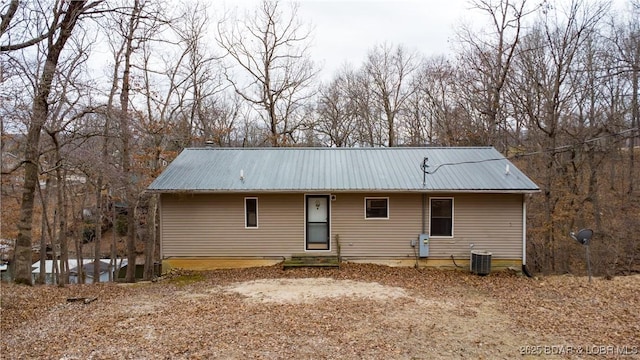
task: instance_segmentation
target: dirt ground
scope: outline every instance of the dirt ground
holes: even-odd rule
[[[559,276],[532,279],[508,272],[493,273],[482,278],[466,272],[348,264],[339,269],[305,269],[283,270],[279,267],[176,273],[153,283],[26,287],[3,283],[1,289],[1,358],[104,359],[118,358],[237,359],[325,358],[346,359],[429,359],[471,358],[478,359],[549,358],[640,358],[640,276],[618,277],[611,280],[596,279],[590,284],[585,277]],[[70,297],[98,298],[88,303],[66,301]]]

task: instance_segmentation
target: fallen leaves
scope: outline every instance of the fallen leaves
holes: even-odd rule
[[[0,352],[10,358],[203,358],[449,358],[453,356],[469,358],[513,358],[520,355],[520,347],[528,345],[603,345],[640,346],[640,315],[636,310],[639,304],[640,276],[616,278],[612,281],[597,279],[589,285],[583,277],[559,276],[531,279],[504,272],[481,277],[464,272],[347,264],[340,269],[295,269],[284,271],[278,267],[211,271],[207,273],[175,273],[158,282],[131,286],[112,284],[28,287],[2,283],[0,308],[2,337]],[[277,295],[277,290],[290,292],[306,301],[282,302],[248,301],[252,295],[269,299]],[[229,291],[257,284],[254,293]],[[100,299],[86,304],[82,301],[67,302],[67,298]],[[366,296],[365,288],[377,295]]]

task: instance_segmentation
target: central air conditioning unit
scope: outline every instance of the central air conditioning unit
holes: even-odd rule
[[[491,270],[491,261],[492,253],[487,251],[473,250],[471,252],[470,265],[470,269],[472,273],[483,276],[489,274]]]

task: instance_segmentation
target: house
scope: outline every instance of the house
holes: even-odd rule
[[[449,266],[469,264],[471,250],[491,252],[494,267],[520,266],[526,263],[526,195],[540,191],[538,187],[509,161],[492,147],[427,148],[186,148],[149,186],[148,191],[160,194],[159,208],[160,218],[159,230],[163,268],[177,267],[199,269],[233,266],[272,264],[297,254],[340,255],[343,260],[403,265]]]
[[[84,261],[82,268],[85,279],[84,283],[90,284],[94,282],[94,264],[93,260]],[[105,259],[100,261],[99,272],[99,282],[109,282],[109,272],[111,267],[110,263],[110,259]],[[69,271],[70,277],[69,283],[80,283],[79,278],[79,272],[78,266],[69,268],[71,269]]]
[[[45,284],[54,284],[54,271],[55,273],[54,265],[60,270],[61,263],[60,260],[45,260]],[[79,261],[76,259],[68,259],[69,271],[69,283],[79,283],[78,278],[78,271]],[[93,259],[83,259],[82,261],[85,278],[85,283],[93,283]],[[110,259],[100,259],[100,282],[108,282],[109,280]],[[32,281],[35,283],[39,277],[41,270],[40,261],[37,261],[32,264]],[[115,263],[116,265],[115,273],[123,266],[127,265],[127,259],[118,258]]]
[[[54,274],[61,266],[60,260],[45,260],[45,284],[54,284]],[[34,283],[38,280],[39,276],[42,271],[40,264],[40,261],[37,261],[32,264],[32,280]],[[69,268],[76,268],[78,265],[78,259],[68,259]],[[92,260],[87,259],[82,262],[87,262]],[[54,264],[58,268],[54,270]]]

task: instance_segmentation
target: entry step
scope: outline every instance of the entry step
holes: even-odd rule
[[[339,268],[340,264],[339,260],[337,256],[318,256],[302,254],[303,255],[294,255],[289,259],[285,260],[283,263],[283,268],[286,269],[290,268],[309,267],[318,267]]]

